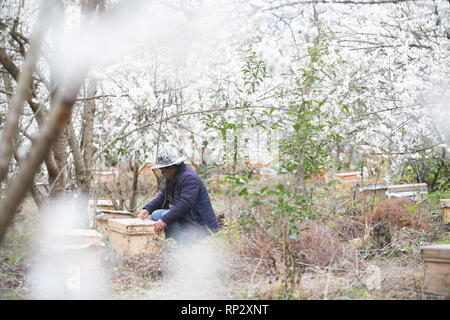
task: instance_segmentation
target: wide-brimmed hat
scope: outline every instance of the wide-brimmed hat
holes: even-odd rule
[[[163,148],[159,154],[157,158],[157,162],[156,165],[151,167],[151,169],[155,169],[172,166],[173,165],[181,164],[186,158],[184,157],[180,157],[177,151],[174,147],[169,145],[164,147]]]

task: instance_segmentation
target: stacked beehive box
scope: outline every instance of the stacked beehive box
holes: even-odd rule
[[[132,212],[115,210],[111,210],[97,209],[96,212],[96,229],[104,235],[107,236],[108,234],[108,220],[111,219],[130,219],[135,218]]]
[[[155,221],[138,219],[108,219],[108,232],[110,247],[123,254],[132,255],[137,255],[142,254],[147,255],[156,253],[160,250],[164,233],[156,234],[154,230]]]
[[[448,295],[450,291],[450,244],[442,244],[438,245],[433,245],[421,247],[421,252],[424,262],[424,275],[423,290],[426,292],[445,295]]]
[[[450,224],[450,199],[441,199],[440,202],[441,202],[442,210],[442,218],[444,223],[446,224]]]
[[[53,243],[46,243],[44,251],[54,253],[56,252],[59,259],[69,265],[76,265],[80,264],[86,270],[100,270],[100,262],[101,250],[104,246],[103,238],[101,234],[95,230],[89,229],[53,229],[49,232]]]

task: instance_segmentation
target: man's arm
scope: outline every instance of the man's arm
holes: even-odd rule
[[[185,177],[187,178],[180,182],[180,198],[174,206],[161,218],[165,223],[169,224],[180,219],[184,216],[189,213],[194,206],[198,197],[200,186],[197,180],[193,177]]]
[[[147,218],[147,216],[157,209],[161,209],[163,207],[165,199],[165,188],[157,197],[148,203],[144,206],[142,212],[141,210],[140,217],[143,219]]]

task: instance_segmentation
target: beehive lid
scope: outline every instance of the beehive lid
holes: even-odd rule
[[[334,175],[339,176],[348,176],[357,175],[361,173],[359,171],[355,171],[353,172],[349,172],[337,173]]]
[[[114,206],[113,201],[111,200],[104,199],[100,199],[96,201],[96,205],[99,206]]]
[[[387,189],[387,185],[385,184],[376,184],[371,185],[368,185],[360,188],[360,191],[368,191],[381,190],[385,190]]]
[[[108,219],[123,218],[133,218],[133,212],[115,210],[111,210],[97,209],[96,212],[97,216],[96,217],[97,220]]]
[[[108,226],[110,230],[125,234],[145,234],[154,233],[154,226],[156,222],[147,219],[143,220],[139,218],[134,218],[130,219],[108,219]]]
[[[103,213],[120,214],[132,215],[132,212],[120,210],[115,210],[101,209],[97,209],[96,212],[98,214]]]
[[[427,191],[427,187],[426,183],[420,183],[418,184],[410,184],[394,185],[390,185],[389,184],[388,189],[390,192],[409,191]]]
[[[444,207],[450,207],[450,199],[440,199],[441,205]]]
[[[354,184],[359,182],[362,180],[356,179],[343,179],[339,181],[339,183],[346,184],[352,184],[352,183]]]
[[[338,177],[344,177],[355,176],[360,175],[360,172],[358,171],[354,171],[356,172],[352,172],[336,173],[335,176]]]
[[[439,244],[435,245],[425,246],[421,247],[421,253],[424,259],[443,259],[450,260],[450,244]]]

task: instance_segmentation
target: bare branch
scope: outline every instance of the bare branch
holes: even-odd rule
[[[330,4],[337,5],[342,4],[347,5],[351,4],[358,5],[373,5],[394,4],[398,4],[406,2],[415,2],[418,0],[380,0],[364,1],[344,0],[338,1],[340,0],[307,0],[303,1],[297,1],[284,4],[277,6],[271,7],[264,10],[267,11],[281,8],[289,6],[301,5],[310,4]]]
[[[28,157],[24,160],[19,173],[14,176],[6,192],[5,196],[0,203],[0,242],[2,241],[9,225],[20,203],[23,199],[29,187],[32,183],[35,174],[43,160],[49,153],[53,144],[66,125],[71,116],[73,106],[84,76],[87,74],[87,70],[78,70],[78,74],[74,75],[72,79],[73,83],[62,90],[57,92],[54,100],[54,104],[49,116],[40,131],[39,135],[35,140],[28,154]]]
[[[43,17],[48,17],[49,11],[52,12],[50,1],[45,1],[39,14],[37,26],[33,33],[31,45],[25,60],[22,72],[17,77],[18,86],[10,104],[7,121],[0,141],[0,181],[3,181],[6,177],[10,160],[13,153],[13,142],[18,130],[19,120],[23,105],[29,93],[32,82],[32,74],[41,47],[41,43],[46,31],[49,26],[50,19],[45,18]],[[4,54],[6,54],[4,50],[0,50],[0,54],[3,62]],[[5,66],[5,68],[12,67],[10,64],[9,66]]]

